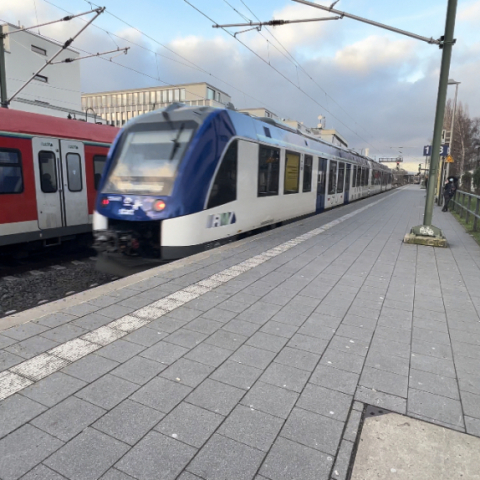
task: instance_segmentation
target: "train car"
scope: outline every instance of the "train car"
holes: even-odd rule
[[[390,169],[352,151],[335,146],[299,132],[282,123],[266,118],[256,118],[231,110],[208,107],[187,107],[180,104],[174,104],[162,111],[151,112],[129,121],[111,148],[102,180],[94,214],[94,232],[99,269],[122,276],[162,261],[181,258],[233,240],[246,233],[312,214],[391,188]]]
[[[96,193],[110,146],[119,130],[114,127],[7,109],[0,109],[0,253],[31,249],[58,244],[63,241],[91,232]]]

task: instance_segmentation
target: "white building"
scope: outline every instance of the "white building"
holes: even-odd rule
[[[28,84],[15,98],[10,104],[8,108],[66,118],[70,116],[78,119],[85,119],[85,113],[81,106],[80,62],[72,62],[49,65]],[[39,68],[61,48],[61,44],[30,31],[14,32],[20,28],[12,24],[3,24],[4,33],[10,33],[4,38],[7,92],[8,99],[22,86],[26,83]],[[67,48],[57,57],[56,62],[70,58],[78,58],[79,53],[72,48]],[[95,116],[91,115],[87,121],[93,121]]]
[[[198,83],[174,85],[163,87],[153,87],[82,94],[82,109],[103,119],[109,124],[120,126],[124,125],[129,119],[153,110],[163,108],[175,102],[179,102],[193,106],[208,106],[225,107],[231,105],[231,96],[206,82]]]
[[[238,111],[243,113],[247,113],[252,116],[263,117],[271,118],[277,120],[281,120],[281,118],[277,115],[269,110],[263,107],[258,107],[256,108],[251,108],[239,109]]]

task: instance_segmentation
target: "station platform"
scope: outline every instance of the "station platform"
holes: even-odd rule
[[[373,408],[401,415],[407,425],[418,419],[441,432],[455,432],[456,442],[476,446],[480,440],[480,248],[451,215],[435,207],[434,224],[444,230],[450,247],[436,248],[403,244],[402,239],[412,226],[421,224],[426,193],[414,185],[391,191],[204,253],[154,269],[0,320],[0,479],[145,480],[325,480],[369,477],[355,472],[355,460],[363,425]],[[468,473],[461,478],[479,478],[480,462],[477,454]],[[369,478],[396,478],[403,467],[389,465],[386,475]]]

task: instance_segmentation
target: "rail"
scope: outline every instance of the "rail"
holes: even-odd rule
[[[477,225],[480,225],[480,196],[465,192],[461,191],[457,191],[453,199],[452,199],[454,211],[459,214],[460,218],[464,218],[467,225],[469,224],[470,216],[471,214],[473,217],[473,231],[477,231]]]

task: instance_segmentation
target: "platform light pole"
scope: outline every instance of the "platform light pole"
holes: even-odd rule
[[[450,144],[451,152],[453,149],[453,145],[454,131],[456,112],[457,103],[458,91],[458,87],[461,82],[458,82],[452,79],[448,79],[448,85],[455,85],[455,92],[454,103],[453,107],[451,123],[451,127],[450,132],[451,130],[450,139]],[[447,179],[449,175],[449,171],[450,163],[447,163],[447,168],[446,173]]]

